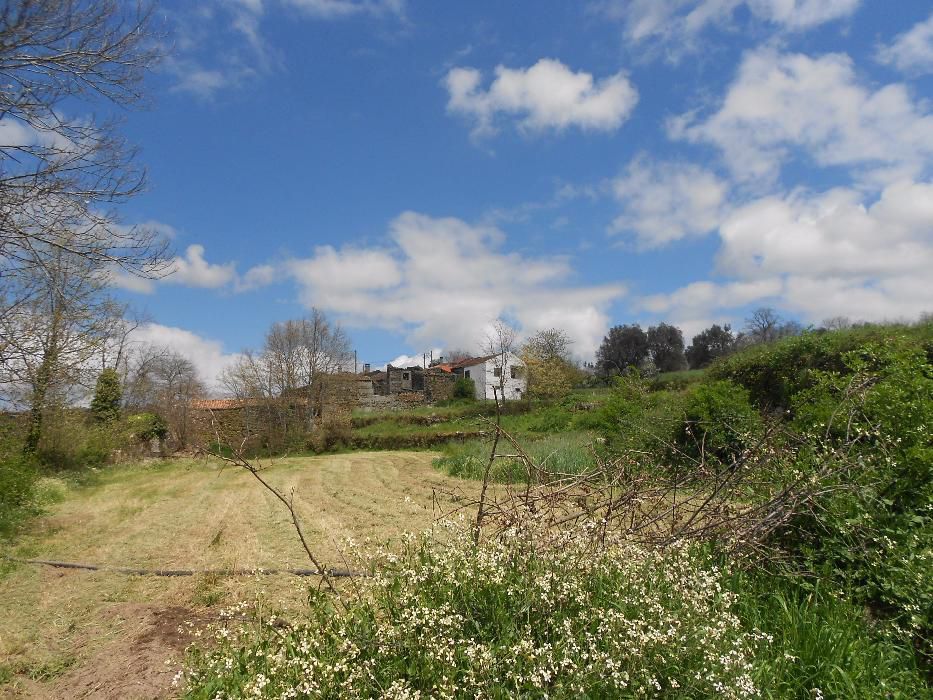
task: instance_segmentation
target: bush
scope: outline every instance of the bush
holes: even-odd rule
[[[530,544],[524,532],[474,546],[466,528],[455,530],[446,546],[425,538],[410,540],[400,558],[387,554],[385,567],[364,585],[366,589],[341,610],[322,594],[311,594],[306,622],[280,630],[262,619],[239,635],[234,624],[219,628],[211,650],[190,652],[186,681],[187,698],[241,697],[487,697],[698,697],[745,698],[757,694],[750,673],[759,635],[745,631],[732,611],[733,597],[721,590],[721,575],[703,554],[681,546],[658,552],[619,543],[594,553],[585,532],[567,532],[555,542]]]
[[[114,368],[107,368],[102,371],[98,377],[94,396],[90,406],[92,415],[97,422],[104,423],[113,423],[120,417],[120,408],[122,400],[122,390],[118,373]]]
[[[649,382],[636,375],[616,377],[609,397],[599,409],[586,419],[586,425],[595,426],[612,450],[622,453],[646,452],[656,455],[659,461],[666,455],[668,447],[675,439],[684,419],[684,395],[667,391],[651,392]]]
[[[156,438],[162,440],[166,438],[168,434],[168,427],[165,421],[160,415],[149,412],[145,412],[129,416],[126,421],[126,428],[129,438],[141,442],[147,442]]]
[[[84,411],[75,409],[65,409],[49,415],[44,422],[43,432],[36,454],[41,466],[57,471],[73,471],[91,467],[98,467],[108,462],[113,452],[124,444],[124,432],[120,424],[89,424],[87,418],[88,414]]]
[[[774,343],[754,346],[712,363],[708,371],[712,379],[728,379],[746,388],[750,393],[751,400],[761,408],[785,411],[791,408],[791,399],[799,392],[813,386],[816,372],[846,372],[843,355],[869,343],[884,345],[899,337],[917,348],[927,356],[927,362],[933,361],[933,322],[911,328],[900,326],[872,326],[835,332],[810,332]]]
[[[34,459],[20,455],[0,455],[0,539],[9,538],[25,520],[39,512],[39,498],[37,489],[38,471]]]
[[[453,399],[468,399],[472,400],[476,398],[476,389],[474,381],[471,379],[463,377],[459,377],[456,381],[453,388]]]
[[[751,406],[748,391],[730,381],[715,381],[698,386],[688,394],[684,406],[684,421],[678,433],[676,442],[681,450],[695,459],[699,459],[702,451],[704,458],[717,461],[721,464],[730,464],[750,445],[761,428],[761,420],[756,410]]]
[[[836,488],[826,491],[813,508],[800,513],[782,534],[782,544],[799,555],[806,567],[832,581],[859,604],[868,606],[877,617],[890,621],[898,634],[917,643],[923,653],[933,657],[933,507],[933,441],[929,432],[933,421],[933,367],[925,350],[906,334],[880,343],[870,342],[841,356],[843,371],[819,371],[811,375],[812,386],[793,397],[794,425],[814,443],[824,441],[829,449],[845,449],[860,466],[838,476]]]
[[[316,453],[327,452],[350,444],[352,437],[352,417],[349,411],[336,410],[327,413],[316,422],[308,440],[308,447]]]

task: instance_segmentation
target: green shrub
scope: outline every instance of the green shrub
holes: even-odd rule
[[[753,402],[761,408],[784,411],[791,408],[791,397],[814,385],[814,372],[846,372],[843,355],[868,343],[885,344],[899,337],[926,354],[928,362],[933,361],[933,322],[914,327],[894,326],[874,326],[831,332],[810,332],[773,343],[754,346],[712,363],[708,371],[712,379],[728,379],[748,389]]]
[[[637,376],[622,376],[614,379],[614,385],[609,397],[594,414],[586,419],[586,425],[595,427],[612,450],[622,453],[649,453],[656,456],[655,462],[660,461],[667,453],[668,447],[673,443],[684,420],[684,397],[681,393],[663,391],[651,392],[649,382]]]
[[[352,419],[349,411],[334,410],[327,413],[316,422],[306,444],[313,452],[320,453],[330,451],[349,444],[352,437]]]
[[[459,377],[456,381],[453,388],[453,399],[476,399],[476,389],[474,381],[471,379],[463,377]]]
[[[24,521],[38,513],[39,507],[39,496],[37,488],[38,472],[34,459],[19,454],[0,456],[0,540],[10,537]]]
[[[99,374],[96,385],[95,393],[90,406],[92,415],[97,422],[104,423],[112,423],[119,419],[122,399],[122,390],[118,373],[114,368],[106,368]]]
[[[750,445],[761,430],[761,420],[756,410],[751,406],[748,391],[729,381],[716,381],[699,385],[687,395],[684,406],[684,420],[678,432],[676,442],[681,451],[698,460],[702,453],[705,458],[715,460],[722,464],[730,464]]]
[[[560,404],[540,408],[529,415],[526,425],[529,431],[539,433],[554,433],[566,431],[570,426],[573,417],[569,408],[566,405]]]
[[[90,467],[98,467],[108,462],[115,449],[119,449],[124,444],[125,432],[119,424],[92,424],[88,422],[86,411],[67,409],[50,414],[44,422],[43,432],[36,454],[41,466],[55,471],[74,471]]]
[[[405,698],[426,697],[475,698],[549,697],[554,698],[696,697],[743,698],[757,694],[751,676],[759,636],[743,629],[732,609],[733,597],[721,590],[721,575],[702,554],[680,546],[659,552],[619,543],[594,553],[584,532],[567,532],[555,542],[530,544],[525,533],[508,535],[474,546],[467,529],[457,529],[443,546],[426,538],[411,540],[400,557],[386,554],[384,566],[343,609],[316,591],[310,596],[307,620],[281,630],[263,619],[246,630],[239,623],[221,626],[211,647],[190,652],[185,676],[186,698],[277,697]]]
[[[135,414],[127,417],[126,422],[126,428],[129,438],[138,441],[147,442],[155,438],[164,439],[168,436],[168,427],[165,421],[160,415],[149,412]]]
[[[924,348],[907,335],[890,337],[883,343],[869,342],[842,355],[843,371],[813,372],[812,386],[794,396],[794,426],[814,443],[825,441],[827,450],[844,450],[858,466],[836,476],[836,489],[827,490],[813,508],[800,512],[782,533],[782,544],[799,556],[808,568],[834,582],[858,603],[869,607],[878,618],[890,621],[898,634],[917,643],[925,654],[933,653],[933,439],[933,367]]]

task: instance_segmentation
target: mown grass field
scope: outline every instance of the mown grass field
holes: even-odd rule
[[[180,623],[209,621],[219,608],[255,598],[260,591],[269,604],[288,609],[301,604],[312,581],[291,576],[225,577],[202,575],[180,579],[60,569],[4,562],[0,590],[0,697],[166,697],[176,667],[164,661],[179,658],[190,637],[178,633]],[[244,471],[203,460],[175,460],[108,468],[96,473],[83,486],[55,479],[46,484],[59,493],[45,516],[34,521],[16,545],[2,550],[8,556],[147,568],[231,569],[308,567],[284,508]],[[269,481],[287,493],[293,490],[312,549],[330,566],[343,567],[344,538],[382,543],[394,541],[402,532],[428,529],[434,518],[434,489],[455,486],[468,491],[477,485],[447,478],[431,466],[432,453],[369,452],[276,460],[266,473]],[[441,508],[454,505],[441,497]]]

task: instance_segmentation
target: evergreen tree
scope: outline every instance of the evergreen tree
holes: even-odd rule
[[[122,400],[122,390],[117,370],[110,368],[102,370],[97,380],[94,397],[91,403],[91,410],[95,420],[100,423],[112,423],[120,417],[120,407]]]

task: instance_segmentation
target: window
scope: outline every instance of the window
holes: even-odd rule
[[[494,376],[498,378],[502,376],[502,368],[500,367],[495,367],[494,370]]]
[[[465,370],[464,374],[465,378],[469,379],[471,375],[470,370]]]
[[[510,367],[511,373],[511,378],[514,379],[520,378],[522,376],[521,369],[522,368],[515,366]]]
[[[405,380],[409,380],[410,376],[411,375],[407,372],[406,372],[402,374],[402,379]]]

